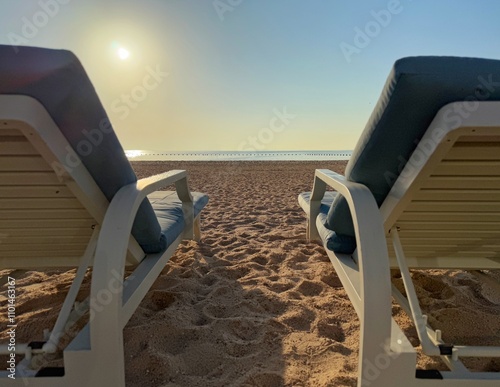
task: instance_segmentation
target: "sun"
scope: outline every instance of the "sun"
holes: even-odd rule
[[[126,48],[122,47],[120,47],[119,49],[118,47],[117,53],[118,57],[122,60],[126,60],[130,57],[130,53]]]

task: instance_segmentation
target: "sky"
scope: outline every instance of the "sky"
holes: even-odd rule
[[[424,55],[449,55],[500,59],[500,2],[496,0],[357,0],[56,0],[16,1],[0,0],[0,44],[26,45],[71,50],[78,56],[94,85],[124,148],[165,151],[308,150],[349,150],[353,149],[376,103],[393,63],[401,57]]]

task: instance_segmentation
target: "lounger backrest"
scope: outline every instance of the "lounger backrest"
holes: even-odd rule
[[[105,111],[90,81],[78,59],[70,51],[25,47],[16,47],[0,45],[0,95],[23,95],[33,97],[43,105],[59,128],[61,132],[80,159],[109,202],[120,188],[138,180],[116,136]],[[149,201],[145,200],[141,205],[134,223],[132,234],[146,252],[158,252],[165,248],[166,243],[155,215]],[[68,151],[65,166],[70,167],[75,162]],[[2,152],[0,162],[4,165],[5,159]]]
[[[11,117],[20,116],[19,119],[0,119],[0,267],[19,268],[78,266],[80,259],[88,248],[96,247],[90,240],[96,237],[108,206],[108,201],[81,162],[69,172],[58,169],[59,156],[65,157],[69,145],[45,110],[37,101],[25,96],[0,96],[0,115],[7,114]],[[131,239],[127,259],[129,263],[136,263],[144,257],[144,253],[135,240]],[[51,138],[50,144],[46,143],[45,138]],[[71,155],[76,158],[76,152]]]
[[[410,57],[396,61],[377,104],[346,168],[346,176],[348,180],[362,183],[371,190],[380,207],[438,111],[446,104],[457,101],[470,101],[466,108],[473,109],[477,101],[500,101],[500,60],[448,57]],[[334,243],[338,248],[338,252],[351,253],[355,249],[354,230],[348,206],[344,198],[338,197],[329,211],[326,226],[335,232],[339,237],[338,243]],[[448,119],[452,122],[469,113],[465,111],[450,112]]]
[[[500,269],[500,102],[481,102],[474,105],[457,102],[442,108],[429,128],[380,208],[388,236],[389,255],[395,265],[395,250],[390,232],[396,229],[408,267],[424,268]],[[454,121],[446,119],[457,111],[466,111],[468,106],[475,108],[468,111],[468,116]]]

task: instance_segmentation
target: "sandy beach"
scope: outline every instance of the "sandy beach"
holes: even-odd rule
[[[124,330],[127,386],[133,387],[308,386],[355,386],[359,332],[358,318],[321,245],[305,239],[306,219],[297,202],[297,195],[312,188],[314,169],[327,168],[343,173],[346,161],[317,162],[137,162],[132,164],[139,178],[173,169],[188,169],[190,190],[206,192],[211,200],[201,215],[202,239],[200,243],[190,241],[182,243]],[[465,272],[453,270],[413,271],[418,295],[432,325],[443,330],[445,340],[454,343],[500,345],[500,275],[499,271]],[[54,323],[61,304],[75,271],[52,270],[43,272],[2,270],[0,274],[0,341],[6,340],[5,286],[7,274],[17,278],[18,340],[41,340],[43,331]],[[400,306],[394,305],[393,314],[417,347],[416,333]],[[500,360],[482,359],[467,362],[475,370],[500,371]],[[419,367],[446,369],[439,360],[420,355]],[[88,288],[88,280],[78,299],[83,299]],[[402,285],[397,273],[393,273],[397,287]]]

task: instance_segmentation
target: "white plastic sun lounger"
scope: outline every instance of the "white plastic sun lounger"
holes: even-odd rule
[[[384,387],[391,386],[419,387],[500,386],[500,372],[470,372],[460,360],[465,357],[500,357],[500,347],[469,346],[444,342],[442,332],[433,330],[421,310],[408,268],[500,269],[500,61],[479,59],[444,57],[412,57],[397,61],[388,79],[382,95],[348,164],[345,177],[328,170],[316,170],[312,193],[299,194],[299,203],[308,215],[307,237],[321,241],[359,316],[361,325],[358,377],[358,386]],[[416,370],[416,352],[401,329],[391,317],[391,294],[413,319],[424,353],[431,356],[441,356],[449,371]],[[400,268],[407,297],[403,296],[391,283],[390,268]],[[328,185],[338,192],[325,191]]]
[[[207,195],[189,191],[186,171],[172,171],[138,181],[86,74],[76,57],[71,52],[27,47],[20,48],[17,53],[9,46],[0,46],[0,269],[40,269],[52,267],[77,267],[76,275],[54,327],[44,338],[40,337],[29,343],[15,342],[15,354],[24,356],[15,369],[0,374],[0,385],[67,386],[125,386],[123,329],[150,287],[183,239],[200,239],[199,214],[208,201]],[[67,334],[70,327],[86,313],[90,313],[89,322],[63,351],[64,368],[40,368],[43,355],[54,353]],[[74,303],[88,267],[92,267],[90,297],[82,303]],[[124,279],[125,265],[135,267],[133,274]],[[8,345],[1,345],[0,354],[5,355],[12,353]],[[175,185],[175,191],[157,191],[163,187]]]

